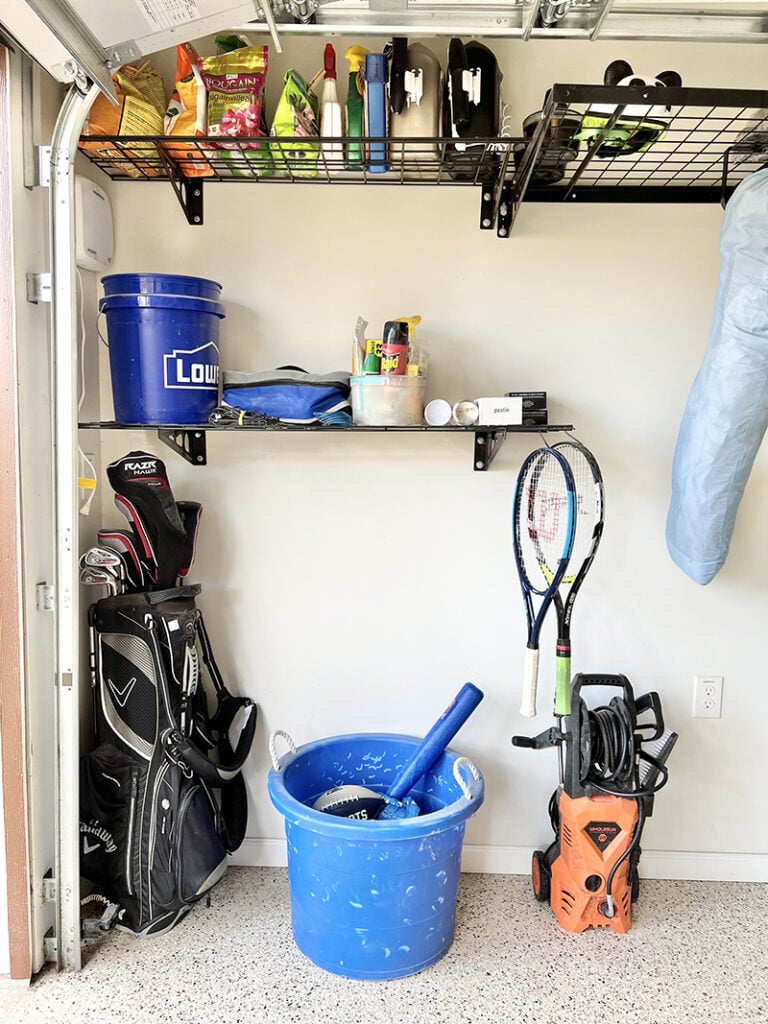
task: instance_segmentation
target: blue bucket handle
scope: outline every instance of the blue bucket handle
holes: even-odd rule
[[[466,781],[461,772],[461,767],[465,768],[475,782],[480,782],[480,775],[479,771],[472,761],[467,756],[460,756],[454,761],[453,768],[453,774],[456,781],[459,785],[464,796],[468,801],[472,799],[473,794],[473,790],[470,784]]]
[[[99,311],[107,313],[119,309],[164,309],[183,310],[209,313],[222,319],[226,316],[224,304],[215,300],[183,295],[144,293],[127,293],[104,296],[98,300]]]
[[[291,754],[297,754],[297,748],[291,736],[286,732],[282,730],[276,730],[272,732],[269,741],[269,750],[274,770],[279,772],[281,769],[280,761],[277,755],[276,748],[276,742],[278,738],[284,739],[288,746]]]
[[[100,318],[103,316],[106,317],[106,313],[100,309],[97,313],[96,324],[96,331],[99,339],[104,346],[109,350],[109,344],[107,339],[102,335],[101,330],[101,322]]]

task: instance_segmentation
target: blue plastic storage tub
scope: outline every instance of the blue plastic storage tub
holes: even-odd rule
[[[453,938],[465,822],[483,804],[484,780],[467,775],[469,797],[465,795],[453,772],[460,754],[449,748],[411,792],[422,811],[419,817],[376,821],[355,821],[314,811],[310,806],[319,795],[339,784],[356,783],[383,793],[421,741],[412,737],[388,734],[359,734],[319,740],[284,756],[268,776],[269,797],[285,818],[293,935],[300,950],[317,965],[334,974],[365,980],[388,980],[414,974],[440,959],[448,951]]]

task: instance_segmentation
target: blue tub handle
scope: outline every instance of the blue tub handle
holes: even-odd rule
[[[288,745],[290,753],[297,754],[297,748],[291,736],[286,732],[282,730],[275,730],[271,735],[269,741],[269,750],[273,766],[275,771],[281,771],[281,765],[276,750],[276,743],[278,738],[282,738]]]
[[[476,781],[480,781],[480,775],[479,771],[472,761],[467,756],[461,756],[455,759],[453,766],[453,771],[454,777],[459,785],[466,799],[471,801],[472,795],[472,791],[469,785],[463,776],[460,770],[462,766],[467,769],[472,778]]]

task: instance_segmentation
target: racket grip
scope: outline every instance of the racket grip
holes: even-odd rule
[[[536,703],[538,676],[539,648],[528,646],[526,650],[524,669],[523,689],[522,702],[520,712],[524,717],[536,717]]]
[[[557,716],[568,716],[571,712],[571,688],[570,683],[571,661],[570,654],[556,656],[556,683],[554,713]]]

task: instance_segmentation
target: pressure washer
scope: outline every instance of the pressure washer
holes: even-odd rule
[[[678,737],[664,726],[660,697],[655,691],[636,698],[626,675],[576,674],[571,685],[571,712],[556,725],[534,737],[514,736],[513,745],[538,749],[555,746],[561,751],[561,783],[548,803],[555,839],[546,850],[535,850],[532,860],[532,882],[535,899],[549,903],[561,926],[569,932],[581,932],[590,927],[609,927],[622,934],[631,928],[631,907],[639,895],[640,842],[644,824],[652,812],[655,794],[666,784],[668,773],[665,763]],[[608,704],[589,709],[582,694],[597,688],[619,689]]]

